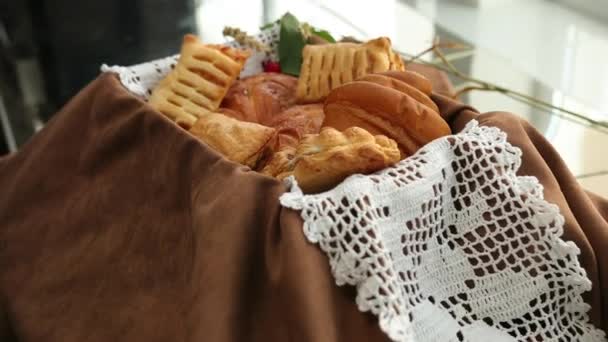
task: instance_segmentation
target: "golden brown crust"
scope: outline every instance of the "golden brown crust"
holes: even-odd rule
[[[287,177],[288,175],[292,174],[294,167],[296,151],[296,147],[289,145],[285,145],[282,149],[273,154],[271,159],[263,168],[260,172],[263,174],[280,179]]]
[[[403,61],[401,56],[391,49],[389,57],[390,57],[390,61],[391,65],[389,69],[390,70],[405,70],[405,65]]]
[[[275,116],[270,122],[268,126],[275,128],[277,130],[279,138],[279,146],[288,143],[295,146],[302,137],[307,134],[314,134],[319,132],[321,128],[324,119],[323,104],[308,104],[306,105],[295,105]],[[285,141],[280,141],[282,139]]]
[[[296,101],[295,94],[297,83],[297,78],[287,75],[276,73],[262,73],[257,75],[244,78],[236,82],[229,90],[222,102],[221,107],[233,110],[240,114],[238,118],[244,121],[253,122],[268,125],[269,121],[277,114],[294,105]]]
[[[296,95],[299,103],[308,103],[320,101],[326,97],[332,89],[370,73],[375,73],[390,70],[403,70],[403,62],[391,49],[390,38],[381,37],[362,44],[350,43],[340,43],[320,45],[306,45],[302,52],[303,58]]]
[[[284,170],[283,175],[293,174],[302,190],[306,193],[315,193],[328,190],[336,185],[352,174],[359,173],[367,174],[383,169],[399,161],[400,155],[396,142],[384,136],[374,136],[362,128],[353,127],[341,132],[329,127],[322,129],[320,133],[315,135],[308,135],[303,138],[297,148],[293,160],[285,164],[292,166],[293,170]]]
[[[241,112],[227,108],[223,108],[221,107],[215,112],[223,114],[229,117],[242,121],[248,122],[248,121],[244,114]]]
[[[288,147],[295,147],[304,135],[309,134],[314,134],[319,132],[324,119],[323,104],[308,104],[306,105],[297,105],[293,106],[273,117],[268,126],[276,129],[276,135],[268,145],[269,151],[274,152],[280,151]],[[267,155],[261,159],[257,166],[258,169],[265,168],[268,163],[272,163],[272,160],[276,158],[276,153]]]
[[[250,52],[219,45],[206,45],[201,43],[196,36],[188,34],[184,36],[180,57],[176,66],[157,86],[153,91],[149,100],[150,105],[165,115],[186,127],[192,125],[197,119],[208,111],[215,111],[228,90],[241,71]]]
[[[449,126],[436,112],[425,106],[408,95],[392,88],[365,81],[356,81],[344,85],[332,91],[325,101],[324,111],[326,116],[323,126],[333,127],[340,130],[355,126],[360,126],[374,133],[381,133],[397,141],[405,156],[413,154],[423,145],[439,137],[451,134]]]
[[[400,71],[390,71],[380,72],[379,74],[399,80],[412,86],[427,95],[431,95],[432,91],[432,83],[427,78],[417,72],[406,70]]]
[[[430,97],[422,92],[416,88],[398,79],[390,77],[385,75],[379,74],[368,74],[357,80],[360,81],[366,81],[378,84],[384,86],[392,88],[408,95],[417,101],[433,110],[439,114],[439,110],[436,104],[432,101]]]
[[[229,160],[249,166],[253,168],[264,153],[265,147],[275,134],[275,129],[254,123],[245,122],[228,117],[222,114],[209,112],[201,116],[189,130],[192,134],[223,155]]]

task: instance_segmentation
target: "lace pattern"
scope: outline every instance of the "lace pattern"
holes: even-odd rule
[[[357,304],[361,311],[370,311],[378,316],[381,328],[394,341],[604,341],[605,335],[587,322],[588,305],[584,303],[581,294],[591,289],[591,284],[577,259],[578,249],[574,244],[560,239],[564,220],[557,207],[543,200],[542,187],[534,177],[518,177],[515,173],[521,164],[521,151],[507,142],[505,134],[496,128],[479,126],[472,120],[462,133],[434,141],[395,166],[369,176],[353,175],[331,191],[314,195],[303,195],[294,179],[289,179],[293,189],[281,197],[282,206],[301,210],[305,235],[328,255],[332,271],[338,285],[349,284],[357,287]]]

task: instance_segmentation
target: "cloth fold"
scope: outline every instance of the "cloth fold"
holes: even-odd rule
[[[278,197],[287,190],[284,184],[228,161],[125,90],[115,75],[103,74],[84,89],[18,152],[0,160],[0,339],[10,341],[311,341],[389,341],[379,328],[375,316],[358,311],[353,287],[336,287],[326,256],[303,236],[300,213],[280,207]],[[515,115],[504,113],[481,114],[445,96],[452,91],[445,75],[428,68],[412,66],[433,80],[438,93],[432,97],[455,132],[475,117],[482,125],[495,125],[509,134],[509,141],[522,149],[524,156],[520,174],[536,176],[545,187],[545,199],[558,205],[566,220],[564,239],[574,241],[581,250],[580,260],[594,286],[584,299],[591,305],[590,318],[597,327],[608,329],[608,299],[600,293],[608,290],[608,275],[601,271],[608,267],[608,201],[582,190],[557,153],[535,129]]]

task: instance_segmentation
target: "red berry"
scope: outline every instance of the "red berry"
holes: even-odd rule
[[[281,71],[280,65],[278,62],[272,61],[267,61],[263,63],[263,68],[264,72],[273,72],[280,73]]]

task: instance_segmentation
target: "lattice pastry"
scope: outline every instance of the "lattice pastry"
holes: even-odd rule
[[[399,55],[392,51],[390,39],[385,37],[381,37],[362,44],[350,43],[343,43],[316,45],[306,45],[302,51],[303,59],[296,94],[298,101],[302,103],[311,102],[318,102],[328,95],[331,90],[343,84],[354,80],[370,73],[375,73],[393,70],[404,70],[404,65]]]
[[[196,36],[189,34],[184,36],[180,57],[176,66],[157,86],[153,91],[149,101],[151,105],[163,114],[183,125],[188,127],[192,126],[197,119],[210,111],[216,111],[229,88],[239,75],[250,52],[221,45],[210,45],[202,44]]]

